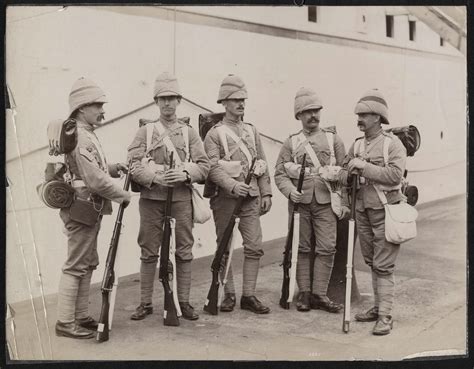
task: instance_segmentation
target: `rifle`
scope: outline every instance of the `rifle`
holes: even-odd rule
[[[165,208],[165,213],[164,226],[161,245],[159,278],[162,283],[164,290],[164,325],[169,326],[179,326],[178,309],[175,302],[174,291],[170,288],[169,277],[170,251],[170,242],[172,234],[172,228],[174,228],[175,220],[171,216],[171,212],[173,192],[173,187],[167,187],[167,198]],[[174,167],[173,152],[170,153],[170,169]],[[176,278],[175,271],[173,269],[174,278]]]
[[[102,306],[97,330],[96,339],[99,342],[103,342],[109,340],[109,332],[111,329],[117,286],[114,269],[115,262],[118,249],[119,240],[122,226],[122,222],[125,205],[122,203],[119,207],[110,244],[106,261],[105,269],[101,287],[102,297]],[[125,182],[123,187],[124,191],[128,191],[131,180],[131,172],[130,174],[131,160],[128,164],[129,170],[125,178]]]
[[[217,248],[216,253],[211,266],[212,278],[211,284],[204,307],[204,310],[212,315],[218,315],[218,308],[219,287],[221,283],[219,280],[219,273],[221,269],[221,261],[228,247],[230,239],[232,238],[234,227],[237,221],[243,202],[246,197],[239,197],[236,204],[230,219],[227,225],[222,238]],[[245,184],[250,184],[255,168],[256,158],[253,158],[249,171],[245,180]],[[229,266],[230,257],[226,262]]]
[[[352,288],[353,260],[353,254],[355,239],[355,216],[356,194],[357,187],[358,181],[358,175],[353,175],[352,181],[351,198],[351,215],[349,220],[347,261],[346,268],[346,275],[345,298],[343,320],[343,333],[349,333],[350,317],[351,296]]]
[[[280,302],[280,306],[285,309],[290,309],[290,303],[293,298],[295,283],[297,258],[298,254],[297,252],[299,244],[299,214],[298,210],[299,204],[295,202],[291,216],[290,225],[286,241],[284,253],[284,258],[282,263],[283,269],[283,278]],[[301,166],[299,179],[297,185],[297,191],[301,192],[304,180],[306,160],[306,154],[304,154]],[[291,277],[290,274],[290,268],[291,270]]]

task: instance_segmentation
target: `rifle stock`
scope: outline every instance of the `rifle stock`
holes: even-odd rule
[[[290,295],[290,272],[292,255],[293,237],[295,222],[294,224],[295,215],[298,211],[298,205],[297,203],[293,205],[293,210],[291,216],[290,224],[286,240],[283,261],[281,265],[283,266],[283,277],[280,302],[279,303],[282,308],[288,310],[290,307],[289,299]],[[301,192],[304,180],[306,160],[306,152],[303,156],[297,187],[297,191]]]
[[[164,318],[163,322],[165,326],[179,326],[178,312],[175,303],[174,292],[170,287],[169,279],[170,265],[170,240],[172,233],[171,229],[173,220],[172,221],[171,212],[173,192],[173,187],[167,187],[167,196],[165,208],[164,227],[161,245],[159,278],[162,283],[164,291],[164,312],[163,314]],[[170,153],[170,168],[174,168],[173,152]],[[177,272],[173,269],[174,277]]]
[[[122,225],[122,222],[125,205],[121,204],[119,207],[111,241],[107,256],[104,274],[101,286],[102,302],[96,337],[97,342],[103,342],[109,340],[109,333],[112,323],[111,321],[112,317],[110,313],[111,306],[114,307],[115,293],[116,288],[114,267],[116,258]],[[131,174],[130,172],[131,160],[128,164],[129,170],[125,178],[125,181],[123,189],[128,192],[131,180]]]
[[[236,204],[231,217],[227,225],[220,243],[217,248],[216,253],[211,266],[212,281],[203,310],[212,315],[218,315],[218,305],[219,287],[220,283],[219,278],[219,273],[221,269],[221,265],[222,259],[227,249],[232,236],[235,223],[243,203],[246,197],[239,197]],[[250,184],[254,171],[256,160],[256,158],[253,158],[249,171],[245,180],[245,184]]]

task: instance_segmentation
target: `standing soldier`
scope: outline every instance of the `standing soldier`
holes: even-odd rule
[[[289,198],[289,212],[292,213],[293,205],[299,202],[300,224],[300,233],[296,277],[299,293],[296,306],[298,311],[308,311],[312,308],[325,310],[332,313],[338,313],[344,306],[332,301],[327,297],[327,291],[333,267],[336,248],[337,218],[331,206],[331,196],[329,188],[321,177],[320,170],[326,166],[342,165],[345,155],[345,147],[340,137],[336,134],[334,129],[319,127],[322,105],[321,101],[314,91],[308,88],[300,88],[296,94],[294,108],[295,118],[301,121],[303,129],[289,137],[283,144],[276,163],[275,174],[275,181],[278,188],[285,197]],[[313,231],[316,241],[313,280],[313,294],[311,294],[310,267],[311,236]],[[302,158],[306,152],[306,169],[307,171],[301,193],[297,191],[296,185],[298,181]],[[341,206],[337,214],[342,220],[349,212],[347,206]]]
[[[159,119],[147,121],[139,128],[133,141],[128,148],[129,156],[132,160],[132,167],[131,171],[133,180],[140,185],[141,196],[139,201],[140,223],[138,242],[141,249],[140,286],[140,304],[131,316],[131,320],[141,320],[153,312],[152,299],[154,280],[162,237],[167,193],[166,186],[174,187],[171,216],[176,219],[176,261],[177,295],[183,318],[196,321],[199,317],[189,302],[191,279],[191,262],[193,258],[192,249],[194,242],[192,231],[193,219],[190,185],[195,182],[204,182],[209,170],[209,161],[204,151],[203,145],[197,133],[189,124],[176,118],[176,110],[181,100],[181,94],[176,77],[166,72],[158,76],[155,82],[153,98],[160,111]],[[173,150],[176,164],[181,163],[173,169],[169,169],[169,157]]]
[[[249,185],[244,184],[244,180],[248,172],[252,159],[256,157],[261,163],[265,163],[265,156],[258,131],[253,125],[242,121],[247,97],[247,91],[244,83],[238,76],[229,75],[222,81],[218,95],[217,103],[222,103],[225,109],[225,115],[222,121],[213,126],[207,134],[204,143],[211,165],[209,179],[216,187],[216,191],[211,196],[210,204],[213,211],[217,236],[217,244],[219,244],[239,196],[245,197],[240,213],[239,230],[242,236],[244,251],[243,278],[243,288],[240,304],[241,308],[259,314],[269,313],[270,309],[259,301],[255,296],[256,283],[259,269],[259,261],[264,252],[261,247],[262,241],[262,233],[259,217],[271,209],[271,188],[268,170],[265,165],[261,166],[260,173],[253,177]],[[236,301],[232,270],[230,266],[224,290],[225,296],[219,309],[224,312],[233,311]],[[228,257],[227,253],[222,261],[225,266]],[[226,272],[223,267],[222,273]]]
[[[358,117],[357,122],[360,131],[364,132],[364,136],[357,139],[350,149],[346,159],[348,174],[360,174],[360,183],[356,198],[356,223],[362,252],[365,262],[372,270],[372,282],[374,293],[374,306],[365,313],[356,314],[355,319],[362,322],[376,321],[373,331],[373,335],[385,335],[390,333],[393,324],[391,314],[394,296],[395,283],[394,278],[395,261],[399,251],[399,245],[388,242],[385,238],[385,211],[374,186],[385,192],[388,203],[392,204],[400,202],[403,198],[400,188],[406,163],[406,150],[401,142],[396,136],[386,133],[382,128],[381,124],[389,124],[388,117],[388,109],[386,101],[378,89],[367,91],[358,102],[355,108],[355,113]],[[388,155],[387,161],[383,158]]]
[[[119,172],[128,170],[124,164],[118,164],[108,165],[102,148],[94,131],[95,127],[103,124],[104,115],[103,104],[107,102],[104,92],[93,82],[85,78],[81,78],[75,82],[69,95],[70,117],[77,121],[77,144],[74,150],[66,155],[65,160],[72,175],[72,183],[75,190],[75,199],[71,208],[64,208],[60,210],[60,217],[64,223],[68,241],[67,259],[63,267],[59,285],[58,300],[58,320],[55,327],[56,335],[74,338],[93,338],[98,322],[91,317],[88,312],[90,283],[93,271],[99,263],[97,251],[97,238],[102,216],[113,213],[110,200],[128,205],[131,196],[109,177],[119,177]]]

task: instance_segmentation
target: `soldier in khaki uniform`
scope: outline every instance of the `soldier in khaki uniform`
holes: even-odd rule
[[[181,100],[181,94],[176,77],[166,72],[157,77],[154,87],[154,100],[160,111],[159,119],[149,121],[139,128],[133,141],[128,148],[129,155],[132,159],[132,179],[141,186],[141,194],[139,202],[140,224],[138,243],[141,249],[140,286],[140,304],[131,316],[131,320],[141,320],[153,312],[152,297],[154,280],[162,237],[167,186],[174,186],[171,216],[176,219],[176,262],[177,294],[183,318],[190,320],[198,319],[198,315],[189,303],[191,276],[192,249],[194,242],[192,231],[193,219],[190,184],[197,182],[202,182],[206,179],[209,169],[209,162],[200,139],[196,131],[184,121],[177,119],[176,110]],[[169,169],[169,155],[174,150],[176,169]],[[152,137],[148,137],[151,143],[147,148],[147,137],[150,132]],[[186,144],[185,135],[187,135],[188,146]]]
[[[289,199],[289,211],[291,215],[294,203],[299,203],[300,223],[300,236],[296,276],[299,292],[297,304],[297,311],[308,311],[312,308],[325,310],[329,312],[336,313],[342,309],[342,305],[332,301],[327,296],[327,291],[332,271],[336,249],[337,218],[331,206],[331,196],[327,185],[320,175],[320,169],[328,165],[342,165],[345,155],[345,147],[340,137],[336,134],[334,129],[321,129],[319,125],[322,106],[321,101],[314,91],[308,88],[301,88],[296,94],[294,108],[295,118],[301,121],[303,129],[286,139],[280,151],[275,168],[275,183],[284,196]],[[314,231],[316,241],[313,286],[313,294],[311,294],[310,265],[311,235]],[[301,194],[296,189],[301,166],[302,157],[306,152],[306,172]],[[349,211],[348,206],[342,206],[338,215],[341,219],[348,215]]]
[[[56,324],[56,335],[74,338],[93,338],[98,323],[88,313],[90,283],[93,271],[99,263],[97,251],[97,238],[101,223],[102,215],[111,214],[112,210],[110,200],[120,203],[128,204],[130,200],[130,194],[122,189],[119,184],[111,180],[111,176],[118,177],[120,170],[126,171],[126,166],[122,164],[108,165],[102,148],[94,131],[95,127],[103,124],[104,115],[103,104],[107,102],[104,92],[93,82],[82,77],[75,82],[69,95],[70,117],[77,121],[77,145],[73,151],[66,155],[65,161],[71,171],[76,198],[87,200],[97,209],[101,209],[96,222],[91,225],[76,217],[69,207],[60,210],[60,217],[64,223],[68,241],[67,259],[63,266],[60,280],[58,296],[58,320]]]
[[[362,322],[376,321],[373,331],[373,335],[384,335],[389,334],[393,324],[391,313],[393,304],[395,284],[394,277],[395,262],[399,251],[399,245],[388,242],[385,238],[385,211],[374,187],[377,186],[385,192],[388,203],[393,204],[404,200],[400,189],[406,162],[406,149],[397,137],[383,131],[381,124],[389,124],[387,103],[383,96],[378,90],[374,89],[365,93],[358,102],[355,108],[355,112],[358,116],[357,123],[364,136],[357,139],[350,149],[346,161],[346,166],[349,174],[353,173],[360,174],[360,188],[357,192],[356,201],[356,222],[362,253],[365,261],[372,271],[372,282],[374,293],[374,306],[365,313],[356,314],[355,319]],[[388,137],[388,161],[384,164],[384,146]]]
[[[252,158],[265,161],[265,156],[259,134],[253,125],[242,121],[247,97],[247,91],[243,82],[238,76],[228,75],[222,82],[219,92],[217,102],[223,104],[226,112],[223,120],[210,129],[206,136],[204,143],[211,165],[207,186],[205,193],[210,193],[211,198],[210,203],[215,222],[217,237],[217,244],[219,244],[239,196],[246,196],[240,214],[239,230],[243,239],[244,254],[243,277],[243,290],[240,304],[241,308],[260,314],[268,313],[270,309],[259,301],[255,296],[256,283],[259,269],[259,261],[264,252],[261,247],[262,241],[262,234],[259,217],[269,211],[271,207],[271,189],[269,173],[267,167],[258,177],[254,176],[248,186],[244,183]],[[221,305],[220,311],[233,311],[236,301],[232,270],[230,266],[228,274],[228,281],[224,289],[225,297]],[[210,191],[210,185],[216,185],[216,192]],[[223,262],[226,263],[226,255]]]

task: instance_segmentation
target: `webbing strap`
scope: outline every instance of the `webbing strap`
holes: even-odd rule
[[[217,128],[221,142],[224,148],[225,154],[226,159],[229,160],[233,153],[239,148],[246,157],[249,164],[252,162],[252,156],[249,150],[242,140],[242,138],[239,138],[228,126],[222,125]],[[236,144],[236,148],[230,153],[229,150],[227,140],[228,135]]]

